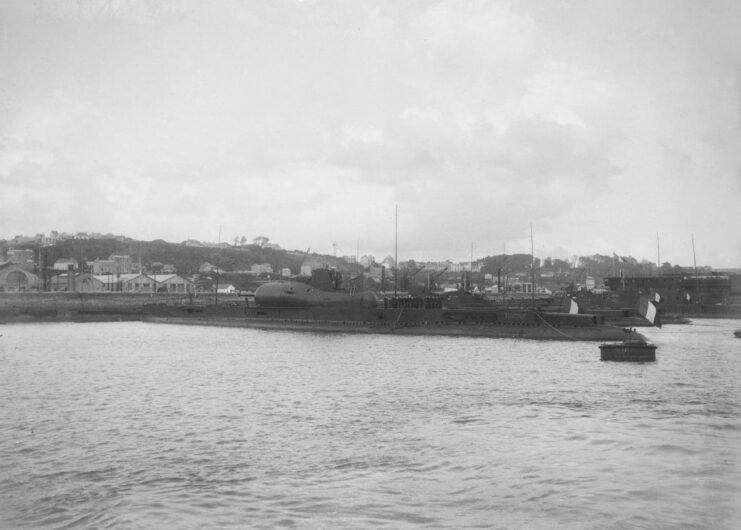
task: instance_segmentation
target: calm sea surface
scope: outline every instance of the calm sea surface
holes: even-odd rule
[[[693,324],[646,331],[658,347],[656,364],[601,363],[597,344],[480,339],[330,335],[136,323],[4,325],[0,327],[0,523],[2,528],[451,528],[741,528],[741,340],[732,336],[741,321],[699,320]]]

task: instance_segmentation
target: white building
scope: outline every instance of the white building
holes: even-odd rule
[[[71,258],[60,258],[54,262],[53,269],[60,271],[68,271],[70,266],[72,266],[72,270],[77,270],[78,266],[77,261]]]

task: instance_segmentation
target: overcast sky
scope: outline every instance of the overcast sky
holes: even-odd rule
[[[262,235],[285,248],[331,253],[336,242],[338,254],[394,255],[394,205],[398,206],[398,258],[469,260],[498,253],[529,253],[532,222],[536,257],[616,253],[657,261],[657,232],[662,261],[691,266],[693,233],[698,265],[741,267],[741,4],[737,1],[403,1],[366,1],[0,0],[0,238],[56,230],[110,232],[140,239],[217,241],[220,227],[222,241]]]

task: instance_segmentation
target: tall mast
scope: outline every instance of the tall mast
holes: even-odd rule
[[[507,292],[508,278],[508,274],[506,266],[506,257],[507,259],[506,250],[506,241],[503,245],[503,287],[502,292],[505,293]]]
[[[469,266],[470,264],[470,272],[469,289],[473,289],[473,268],[472,264],[473,260],[473,243],[471,243],[471,252]]]
[[[691,233],[691,237],[693,253],[694,275],[695,273],[697,301],[700,304],[701,300],[699,285],[699,281],[697,269],[695,250],[694,237]]]
[[[216,275],[215,303],[216,306],[218,306],[218,297],[219,281],[220,267],[221,247],[220,242],[221,244],[221,225],[219,225],[218,242],[217,244],[218,248],[217,254]]]
[[[394,296],[397,297],[398,279],[397,281],[398,273],[398,203],[395,207],[395,245],[394,268]]]
[[[535,270],[534,253],[533,234],[532,223],[530,223],[531,241],[531,258],[532,280],[532,290],[531,288],[533,305],[535,300]]]
[[[657,243],[657,267],[660,272],[661,266],[660,251],[659,238],[659,234],[657,231],[656,235]]]

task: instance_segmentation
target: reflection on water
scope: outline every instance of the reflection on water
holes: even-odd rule
[[[736,528],[741,520],[741,391],[741,340],[732,337],[738,321],[704,320],[690,326],[669,326],[647,332],[658,347],[656,364],[601,363],[597,344],[480,339],[332,335],[127,323],[83,324],[35,324],[2,326],[0,353],[0,527],[256,528],[441,527],[698,527]]]

